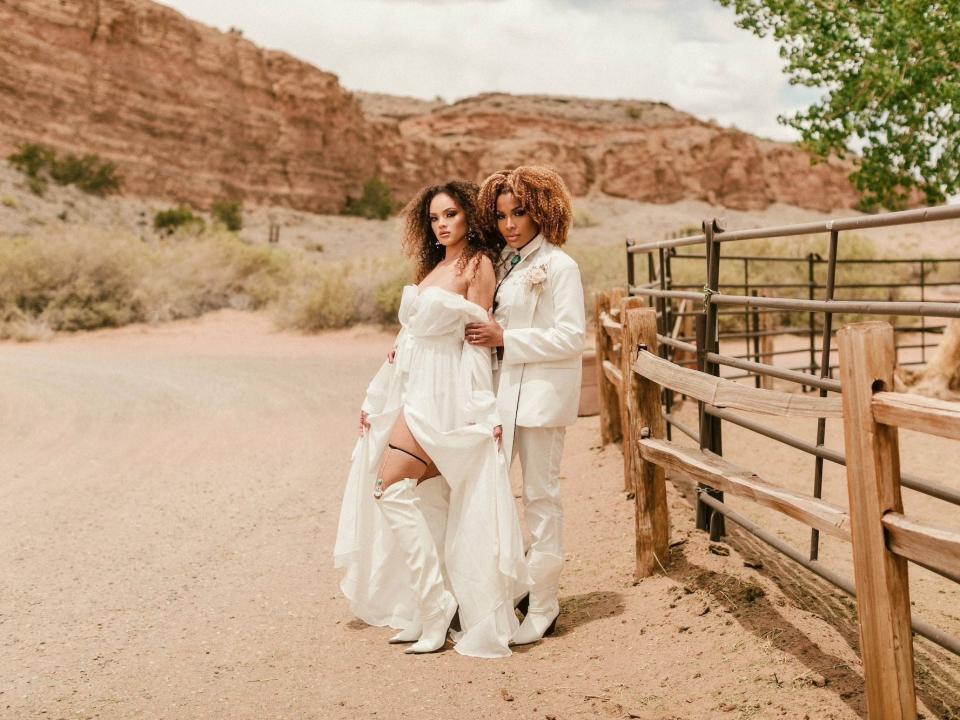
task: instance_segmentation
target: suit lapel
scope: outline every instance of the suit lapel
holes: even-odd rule
[[[517,276],[519,288],[516,296],[518,301],[511,308],[508,323],[508,329],[516,329],[529,328],[532,324],[537,304],[542,290],[538,291],[531,290],[525,280],[525,276],[532,267],[541,264],[546,264],[549,258],[549,253],[545,244],[518,264],[513,271]]]

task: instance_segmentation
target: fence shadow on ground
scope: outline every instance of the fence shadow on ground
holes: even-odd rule
[[[622,614],[626,607],[623,595],[617,592],[599,590],[576,595],[562,597],[560,601],[561,613],[557,626],[557,635],[564,635],[595,620]]]
[[[751,604],[751,612],[734,614],[730,594],[722,590],[726,584],[743,585],[743,580],[702,568],[689,560],[679,548],[672,548],[667,576],[710,594],[719,605],[727,609],[744,629],[761,638],[770,638],[772,628],[785,630],[770,642],[778,649],[793,656],[811,670],[823,676],[832,690],[861,717],[867,718],[862,676],[843,661],[826,654],[797,628],[784,624],[782,616],[763,598]],[[723,541],[744,557],[758,560],[763,566],[759,571],[775,582],[790,602],[828,623],[859,656],[860,652],[855,601],[832,585],[806,570],[750,534],[729,523]],[[960,720],[960,659],[923,638],[914,637],[915,681],[917,695],[938,720]],[[669,477],[689,507],[695,512],[696,484],[685,478]]]

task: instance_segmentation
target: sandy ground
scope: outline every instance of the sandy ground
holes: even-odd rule
[[[622,458],[617,447],[599,448],[597,418],[584,418],[570,430],[564,462],[568,549],[558,636],[499,661],[475,660],[448,652],[411,658],[386,643],[389,632],[351,619],[330,557],[359,398],[392,338],[376,330],[358,329],[312,337],[275,333],[263,316],[226,311],[194,321],[59,337],[50,343],[0,344],[0,573],[0,718],[645,718],[856,718],[865,716],[851,604],[831,589],[736,533],[712,550],[706,536],[692,529],[691,491],[681,482],[669,488],[674,544],[666,574],[633,584],[633,508],[622,492]],[[956,663],[925,646],[918,681],[925,717],[958,717]],[[943,604],[939,620],[949,619],[958,604]],[[805,484],[811,469],[797,464]],[[771,466],[771,455],[753,455]]]

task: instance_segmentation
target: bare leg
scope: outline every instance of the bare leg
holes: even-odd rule
[[[388,447],[384,454],[374,493],[377,498],[391,485],[405,479],[411,479],[419,481],[438,474],[436,467],[410,430],[402,412],[395,423],[388,440]]]

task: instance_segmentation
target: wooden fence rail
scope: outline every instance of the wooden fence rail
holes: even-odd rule
[[[601,398],[601,431],[603,444],[623,440],[625,487],[634,493],[636,525],[636,575],[638,579],[666,568],[669,531],[664,471],[681,474],[713,489],[748,499],[852,544],[854,584],[843,583],[856,597],[869,717],[894,720],[917,718],[911,629],[958,653],[960,642],[910,614],[908,559],[960,583],[960,533],[919,522],[903,515],[897,426],[960,440],[960,405],[892,391],[895,359],[894,330],[888,323],[873,322],[850,325],[838,332],[842,392],[840,397],[813,397],[751,387],[679,366],[659,356],[656,309],[638,305],[619,294],[601,293],[597,299],[597,348]],[[709,412],[726,413],[722,408],[792,417],[843,418],[849,508],[778,486],[706,449],[680,446],[666,440],[660,389],[684,394],[704,403]],[[711,498],[714,511],[724,506]]]

